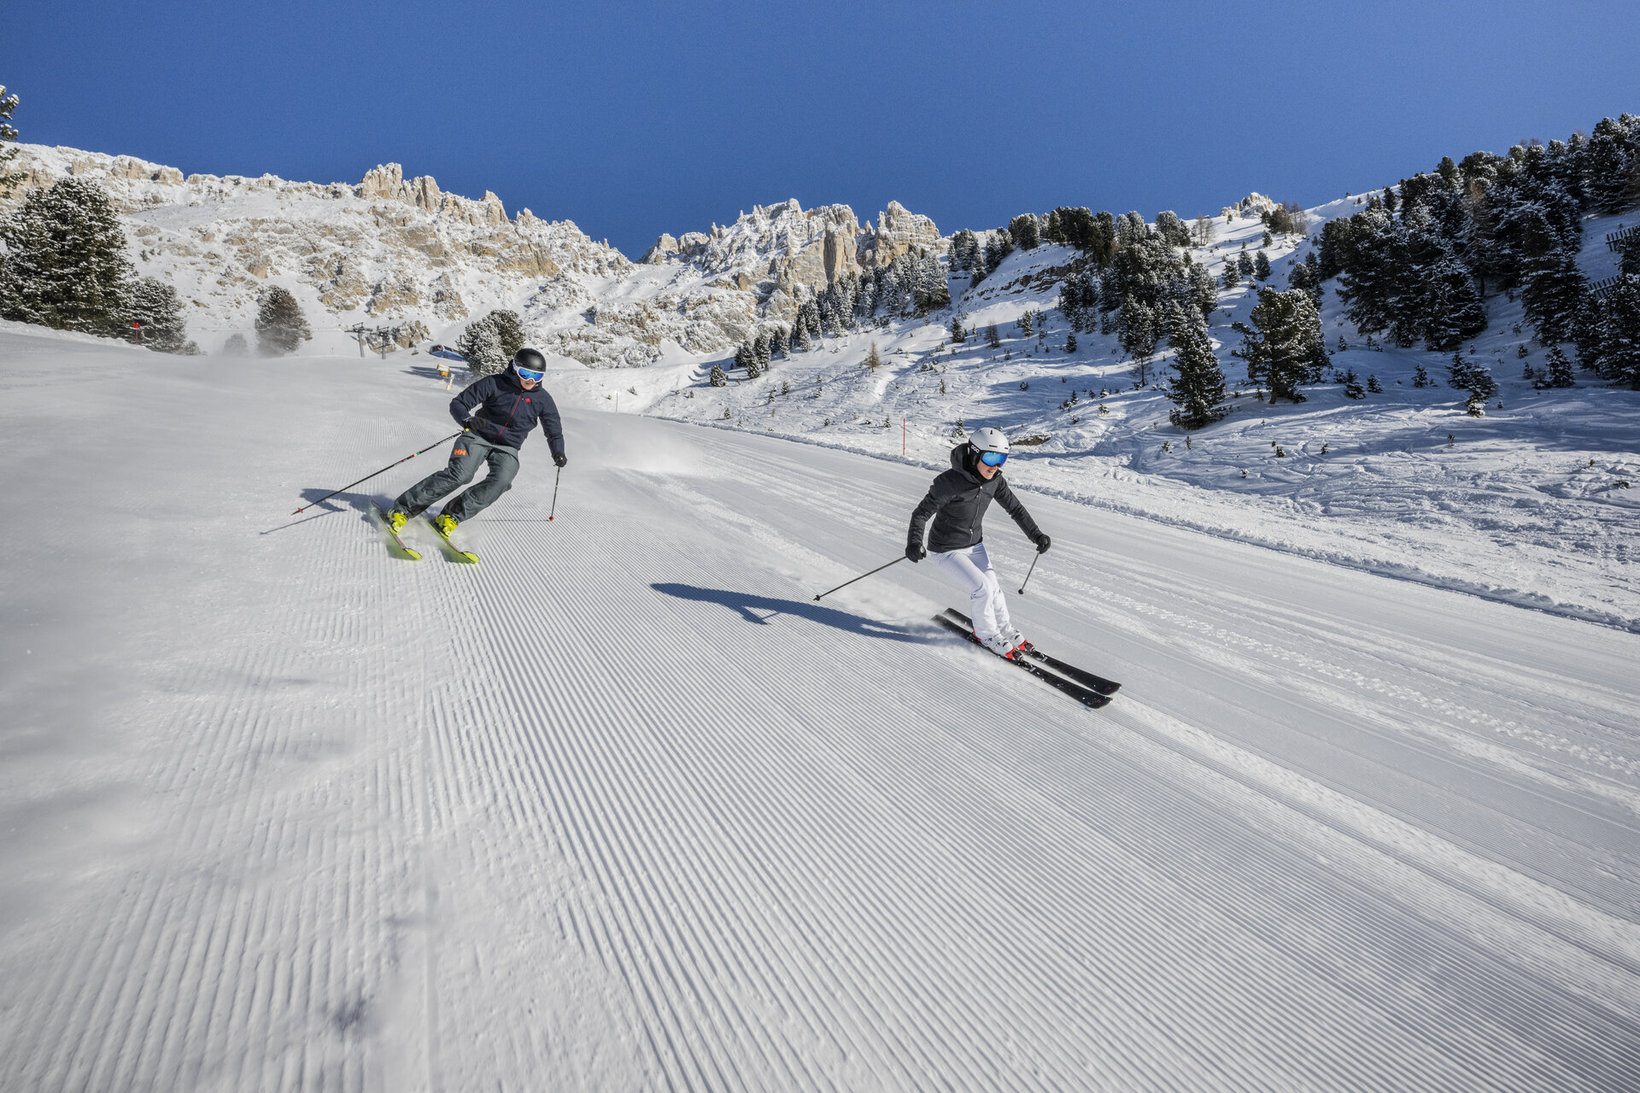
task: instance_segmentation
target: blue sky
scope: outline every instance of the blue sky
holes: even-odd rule
[[[1309,206],[1432,168],[1443,157],[1587,131],[1603,116],[1640,112],[1640,4],[1602,0],[1331,3],[1072,2],[678,3],[427,2],[137,3],[102,0],[9,0],[0,28],[0,82],[22,99],[14,119],[23,141],[131,155],[194,172],[356,182],[375,164],[394,161],[458,194],[498,193],[509,210],[568,220],[636,258],[662,231],[677,234],[733,221],[740,211],[796,197],[805,207],[844,202],[866,221],[893,199],[934,219],[942,231],[999,226],[1018,213],[1068,205],[1195,217],[1256,190]]]

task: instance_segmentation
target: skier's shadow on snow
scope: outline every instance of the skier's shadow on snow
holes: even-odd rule
[[[259,534],[266,535],[285,530],[339,512],[353,511],[364,517],[369,518],[369,506],[375,498],[368,494],[356,493],[338,493],[320,503],[318,499],[325,498],[329,491],[318,488],[308,488],[301,491],[301,495],[307,503],[301,513],[292,513],[292,518],[280,525],[264,530]]]
[[[722,605],[738,613],[748,622],[765,625],[777,616],[787,615],[869,637],[906,642],[926,642],[926,637],[901,627],[807,602],[780,599],[724,589],[710,589],[674,583],[656,583],[651,585],[656,591],[681,599]]]

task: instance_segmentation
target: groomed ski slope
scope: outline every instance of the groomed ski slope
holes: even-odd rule
[[[929,615],[958,601],[932,565],[903,563],[816,603],[813,594],[893,558],[933,469],[724,430],[565,407],[570,458],[550,523],[554,474],[543,439],[531,438],[517,487],[458,536],[483,562],[451,565],[413,528],[423,562],[394,560],[366,510],[443,463],[442,447],[299,517],[292,508],[448,433],[443,385],[399,361],[180,359],[10,327],[0,333],[1,500],[11,533],[0,606],[0,1090],[1625,1090],[1640,1073],[1640,636],[1032,495],[1029,457],[1006,471],[1054,543],[1013,610],[1035,642],[1124,683],[1113,705],[1093,713],[931,625]],[[999,511],[987,536],[1010,592],[1023,579],[1031,548]]]

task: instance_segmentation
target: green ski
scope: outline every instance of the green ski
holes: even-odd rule
[[[406,560],[420,560],[421,554],[406,545],[397,533],[393,530],[384,513],[373,501],[370,507],[374,518],[386,534],[390,542],[388,547],[389,551],[393,556]]]
[[[477,554],[459,548],[437,524],[432,517],[428,517],[428,522],[439,537],[441,547],[449,561],[471,564],[478,564],[479,558]]]

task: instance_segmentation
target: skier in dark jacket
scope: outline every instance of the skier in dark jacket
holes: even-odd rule
[[[519,469],[518,448],[538,422],[548,439],[556,466],[563,467],[567,461],[559,412],[551,396],[539,386],[544,376],[545,357],[533,348],[522,348],[514,355],[506,371],[482,378],[467,387],[449,403],[452,416],[465,430],[456,440],[447,466],[411,487],[396,499],[388,520],[395,532],[439,499],[471,481],[482,464],[490,468],[485,478],[447,503],[434,523],[447,536],[461,522],[478,514],[508,490]]]
[[[1000,469],[1008,457],[1009,443],[1003,432],[993,428],[977,429],[970,441],[952,448],[952,469],[939,474],[911,516],[906,556],[913,563],[932,553],[937,563],[970,592],[970,616],[976,637],[991,651],[1011,659],[1026,639],[1012,624],[1001,588],[983,543],[982,518],[994,498],[1042,553],[1049,549],[1051,538],[1041,531],[1004,479]],[[924,547],[925,526],[931,517],[933,521]]]

